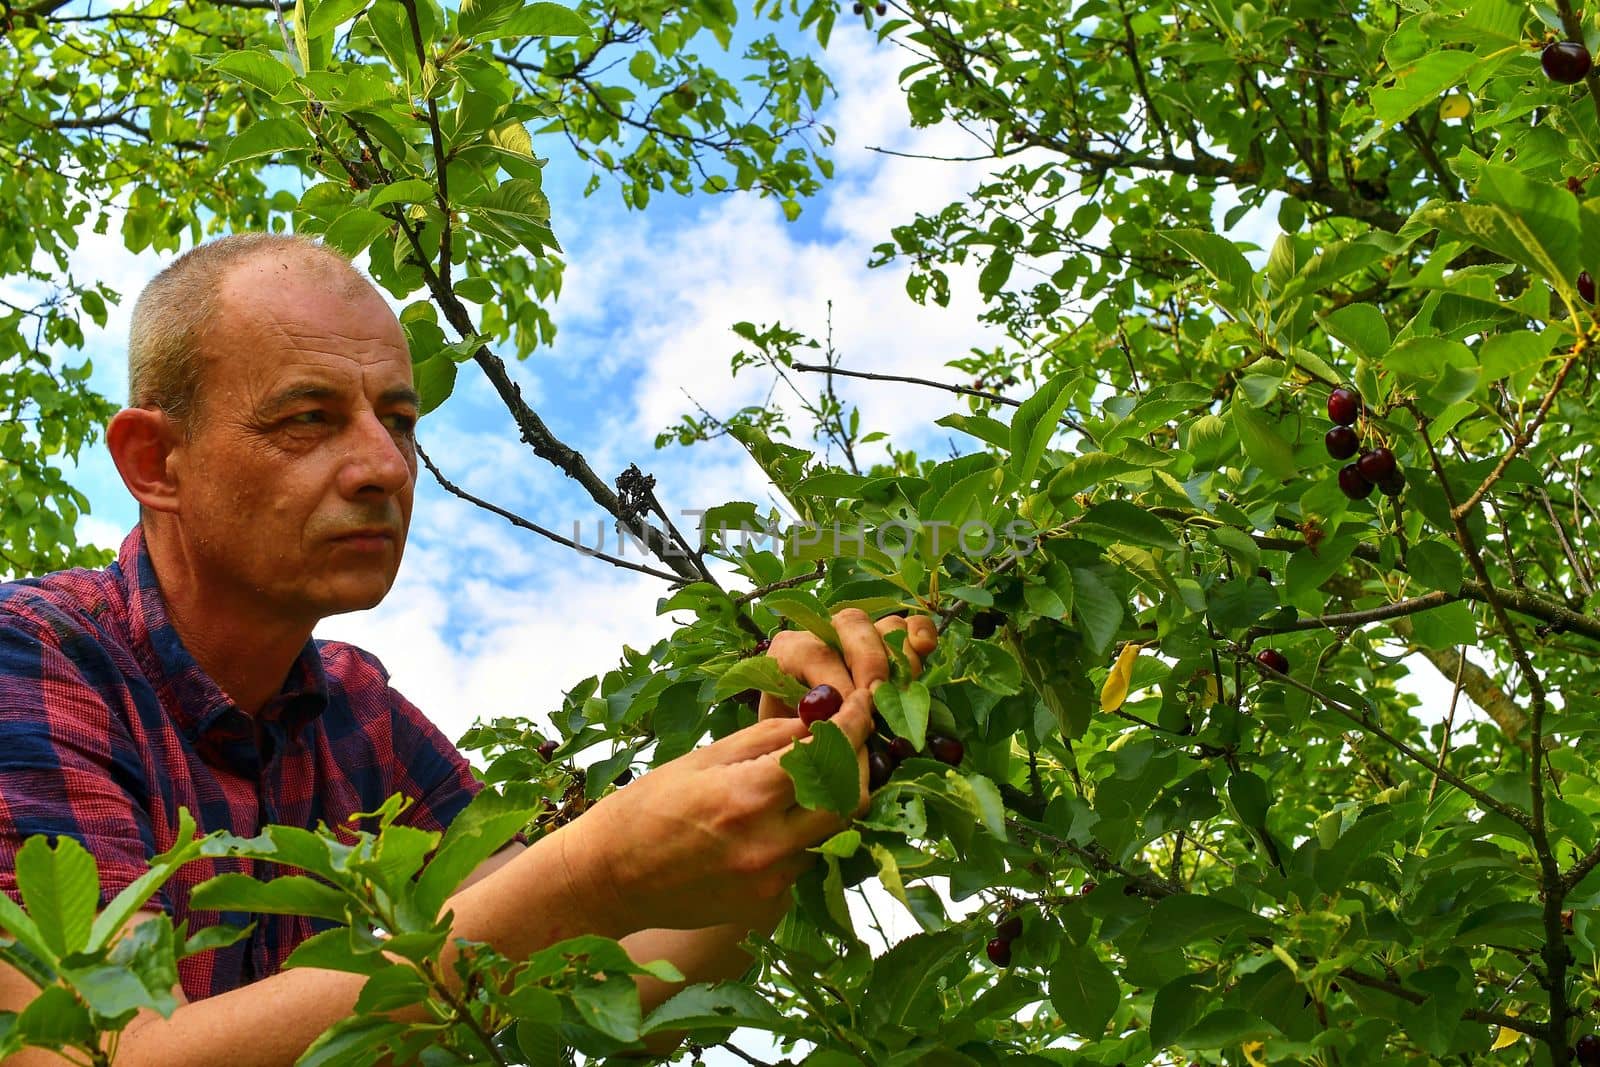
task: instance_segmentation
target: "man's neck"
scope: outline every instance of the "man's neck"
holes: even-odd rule
[[[290,670],[311,635],[315,621],[287,621],[264,616],[252,597],[206,587],[179,539],[150,534],[147,527],[146,544],[170,622],[196,662],[230,699],[252,718],[280,691]]]

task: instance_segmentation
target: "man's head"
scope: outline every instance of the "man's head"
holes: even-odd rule
[[[339,255],[303,238],[252,234],[220,239],[184,254],[151,282],[136,304],[130,338],[130,407],[114,418],[107,437],[124,481],[139,501],[147,539],[167,582],[183,580],[223,610],[304,623],[377,604],[394,580],[408,527],[416,469],[412,429],[417,413],[409,353],[399,324],[377,291]]]

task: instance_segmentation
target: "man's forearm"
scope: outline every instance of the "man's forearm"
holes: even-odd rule
[[[151,1015],[132,1024],[122,1038],[115,1061],[117,1067],[209,1067],[223,1062],[232,1067],[275,1067],[292,1064],[323,1031],[351,1014],[365,980],[361,975],[307,968],[286,971],[230,992],[182,1006],[167,1020]],[[603,901],[588,885],[575,885],[562,831],[555,832],[504,863],[491,876],[472,882],[445,904],[456,916],[451,930],[456,937],[489,943],[510,959],[524,958],[557,941],[587,933],[623,938],[629,933],[621,916],[603,907]],[[440,970],[453,985],[458,981],[451,963],[455,948],[447,945]],[[398,1018],[422,1018],[421,1008],[394,1014]]]
[[[622,939],[622,943],[636,963],[669,960],[685,977],[684,983],[670,983],[648,976],[637,977],[642,1009],[647,1014],[688,984],[737,979],[747,971],[754,959],[739,946],[747,933],[741,926],[723,925],[694,930],[648,929]],[[684,1039],[681,1033],[663,1032],[645,1040],[648,1053],[658,1056],[668,1055]]]

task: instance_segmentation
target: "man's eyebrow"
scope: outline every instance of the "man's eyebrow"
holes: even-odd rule
[[[414,388],[403,386],[397,386],[383,392],[379,398],[380,404],[386,406],[398,405],[421,406],[421,397]]]
[[[339,391],[327,385],[301,384],[288,387],[275,394],[263,405],[262,414],[269,416],[304,401],[324,401],[335,398],[339,395]]]
[[[342,395],[340,390],[326,385],[307,383],[287,387],[270,398],[263,408],[263,414],[269,417],[278,412],[302,402],[311,401],[326,401],[336,399]],[[403,405],[420,407],[420,396],[412,387],[397,386],[384,391],[379,398],[379,404],[385,407]]]

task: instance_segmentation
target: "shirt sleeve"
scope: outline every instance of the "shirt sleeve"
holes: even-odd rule
[[[92,855],[99,873],[101,906],[145,873],[156,850],[146,807],[150,793],[135,744],[104,690],[88,680],[99,668],[74,659],[62,650],[55,627],[0,608],[0,769],[0,889],[19,902],[14,859],[26,840],[35,836],[74,838]],[[170,902],[160,894],[146,906],[171,912]]]
[[[472,771],[469,761],[417,707],[391,687],[389,693],[395,761],[395,788],[416,801],[397,821],[424,830],[443,831],[483,787]]]

